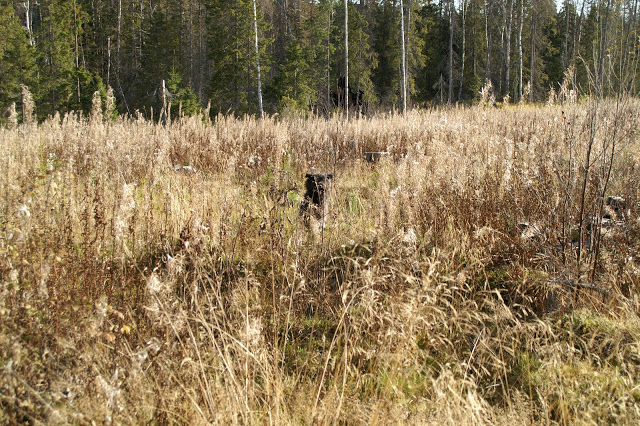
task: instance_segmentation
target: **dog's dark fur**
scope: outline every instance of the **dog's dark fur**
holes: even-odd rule
[[[309,173],[305,175],[305,192],[303,200],[301,204],[299,214],[304,217],[307,224],[311,217],[322,221],[322,226],[324,226],[324,220],[328,213],[328,201],[333,174],[313,174]]]
[[[606,202],[605,212],[603,218],[615,220],[619,220],[625,218],[626,202],[625,198],[618,196],[608,196]]]

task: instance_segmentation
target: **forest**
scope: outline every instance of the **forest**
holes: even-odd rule
[[[502,102],[543,102],[560,94],[578,98],[596,93],[604,96],[619,93],[636,94],[639,43],[636,0],[566,0],[557,5],[553,0],[383,0],[379,1],[291,0],[1,0],[0,19],[4,34],[0,39],[0,120],[6,121],[12,110],[22,112],[25,93],[29,93],[39,121],[56,112],[90,111],[96,90],[104,100],[110,87],[119,114],[158,116],[164,95],[176,113],[190,115],[210,105],[209,114],[326,114],[344,107],[343,94],[347,89],[353,112],[368,112],[396,110],[441,104],[470,103],[483,97]],[[567,74],[572,80],[563,86]]]

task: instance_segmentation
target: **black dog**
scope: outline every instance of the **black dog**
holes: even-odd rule
[[[309,173],[305,175],[305,187],[306,191],[302,202],[300,206],[299,214],[305,218],[305,222],[309,227],[309,220],[313,218],[321,221],[322,228],[324,228],[327,214],[328,216],[329,199],[331,184],[333,178],[333,174],[313,174]]]

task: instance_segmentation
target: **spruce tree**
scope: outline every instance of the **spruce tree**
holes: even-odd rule
[[[349,3],[348,8],[349,17],[348,21],[349,41],[348,58],[349,90],[354,101],[356,97],[360,97],[360,102],[370,104],[378,102],[372,78],[373,73],[378,64],[376,53],[370,43],[369,23],[363,11],[356,5]],[[345,77],[345,59],[344,26],[345,16],[343,7],[337,7],[334,13],[334,23],[331,37],[335,52],[332,58],[332,73],[333,78],[332,85],[334,91],[338,89],[339,78]]]
[[[251,0],[210,0],[207,4],[208,35],[209,55],[212,72],[209,92],[214,113],[220,112],[225,113],[229,111],[239,114],[248,113],[253,114],[258,113],[257,90],[257,81],[254,44],[253,10]],[[271,41],[267,38],[261,37],[260,54],[262,71],[267,75],[269,67],[265,52]],[[259,34],[263,33],[267,28],[259,12],[257,17]]]
[[[43,0],[40,4],[40,14],[42,18],[36,36],[36,45],[40,53],[39,71],[41,76],[40,106],[39,110],[41,114],[53,114],[57,111],[65,112],[69,110],[70,104],[75,94],[75,102],[79,103],[77,96],[77,78],[75,56],[75,36],[74,29],[83,23],[74,22],[74,11],[72,2],[61,0]]]
[[[373,81],[380,100],[381,104],[386,105],[396,105],[400,99],[401,83],[400,73],[401,63],[401,53],[398,47],[400,44],[400,28],[399,24],[400,14],[393,1],[386,0],[375,5],[375,27],[374,48],[377,54],[378,65],[373,75]]]
[[[0,5],[0,27],[4,33],[0,40],[0,82],[0,117],[4,117],[5,110],[15,101],[19,110],[21,105],[21,85],[29,86],[31,91],[37,91],[36,66],[36,53],[34,48],[29,44],[28,33],[21,25],[11,5]]]

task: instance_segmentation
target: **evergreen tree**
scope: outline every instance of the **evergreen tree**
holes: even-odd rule
[[[4,112],[11,103],[15,102],[19,110],[21,103],[21,85],[29,86],[31,91],[37,91],[36,66],[36,53],[34,48],[30,46],[27,31],[21,26],[12,6],[4,3],[0,5],[0,26],[4,34],[0,39],[0,95],[0,117],[4,117]]]
[[[413,0],[405,0],[405,22],[406,20],[405,32],[407,61],[406,65],[407,69],[406,83],[407,87],[407,102],[410,106],[413,97],[417,94],[416,78],[423,72],[426,57],[423,54],[424,40],[418,31],[420,27],[419,23],[421,16],[419,12],[421,7],[421,2]]]
[[[212,73],[210,88],[212,107],[214,113],[231,111],[237,114],[249,113],[254,114],[258,112],[257,97],[257,86],[254,45],[253,13],[251,0],[210,0],[207,5],[208,25],[209,57],[211,61]],[[265,51],[271,42],[268,38],[261,37],[260,53],[261,65],[266,75],[268,71],[268,63]],[[264,34],[266,26],[260,14],[258,14],[258,27],[259,33]]]
[[[557,91],[563,79],[565,69],[562,62],[562,50],[563,38],[559,30],[558,25],[562,16],[558,14],[554,14],[546,21],[543,30],[545,36],[543,48],[541,53],[544,65],[542,75],[542,81],[548,90],[552,88]]]
[[[534,101],[541,101],[545,99],[552,85],[558,81],[558,73],[562,74],[560,51],[561,40],[557,35],[556,5],[553,0],[534,0],[529,13],[528,38],[522,43],[528,47],[525,60],[529,65],[525,71],[528,71],[531,88],[530,98]],[[554,59],[555,64],[551,64],[547,67],[546,61]],[[551,80],[548,73],[551,72]]]
[[[386,105],[396,105],[400,98],[401,85],[400,70],[401,66],[400,37],[400,28],[399,24],[400,14],[395,1],[385,0],[374,6],[376,8],[374,13],[375,21],[375,35],[373,44],[375,52],[377,53],[378,65],[373,75],[372,79],[381,104]]]
[[[91,107],[91,101],[94,91],[105,92],[101,77],[96,73],[86,69],[80,61],[81,51],[81,41],[85,26],[89,23],[89,17],[82,8],[80,2],[60,0],[42,0],[40,4],[39,14],[41,19],[36,32],[36,46],[40,54],[38,68],[40,76],[39,105],[39,115],[53,114],[57,111],[65,112],[74,110],[88,112]]]
[[[318,95],[318,91],[313,89],[313,79],[314,75],[310,66],[312,62],[308,56],[309,50],[303,48],[301,44],[298,40],[293,40],[287,48],[284,62],[280,68],[269,91],[270,96],[276,103],[277,110],[281,110],[285,109],[299,111],[308,111],[312,105],[317,99]]]
[[[448,22],[439,5],[434,2],[428,2],[419,10],[419,18],[416,22],[416,30],[423,42],[421,54],[424,59],[424,66],[422,72],[418,75],[416,83],[418,90],[418,100],[422,102],[441,101],[442,82],[446,79],[447,71],[446,67],[448,51],[448,41],[449,35]]]
[[[175,108],[179,108],[183,115],[191,116],[197,113],[200,106],[196,94],[190,86],[189,84],[185,85],[184,86],[182,76],[173,68],[169,74],[169,77],[167,81],[167,88],[172,95],[170,101]]]
[[[483,84],[484,76],[484,59],[486,54],[484,40],[484,18],[482,8],[483,4],[483,0],[468,0],[466,15],[466,38],[465,49],[466,49],[464,74],[462,78],[460,101],[472,100],[478,97]]]
[[[156,120],[161,108],[160,88],[162,80],[169,80],[170,72],[179,69],[179,47],[176,27],[170,21],[165,11],[160,9],[155,9],[148,24],[148,34],[145,38],[141,54],[142,62],[140,73],[136,89],[136,96],[132,101],[134,108],[141,109],[151,106],[153,108]]]
[[[304,22],[303,40],[309,65],[309,83],[312,89],[312,102],[324,106],[323,110],[328,111],[331,103],[330,94],[332,84],[331,59],[334,57],[336,50],[331,38],[331,31],[335,24],[331,21],[334,19],[334,0],[320,0],[319,4]]]
[[[40,98],[42,106],[40,113],[53,114],[57,111],[67,111],[69,102],[74,94],[77,95],[75,76],[76,67],[75,60],[74,12],[71,2],[60,0],[43,0],[40,5],[41,24],[36,34],[36,45],[40,53],[39,71],[41,76],[41,85]]]
[[[372,48],[370,44],[369,24],[364,15],[356,6],[351,5],[349,9],[349,81],[350,91],[358,96],[362,92],[362,97],[359,101],[369,104],[375,103],[377,99],[374,86],[372,81],[372,77],[378,65],[378,61],[376,53]]]

